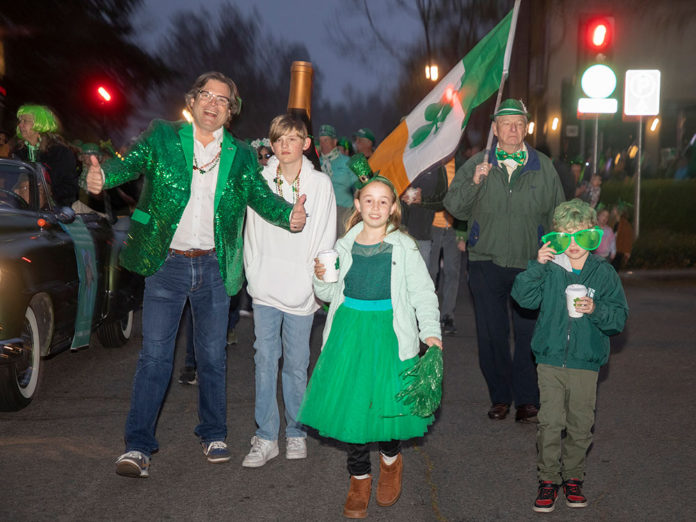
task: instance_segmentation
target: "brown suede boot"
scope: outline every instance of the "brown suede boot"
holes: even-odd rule
[[[344,516],[348,518],[360,519],[367,517],[367,509],[371,494],[372,474],[369,478],[363,479],[357,479],[351,475],[350,482],[350,487],[344,508]]]
[[[400,496],[402,487],[402,481],[403,463],[401,453],[399,453],[395,462],[390,465],[386,465],[380,453],[380,477],[379,475],[376,497],[376,501],[379,506],[390,506],[396,503]]]

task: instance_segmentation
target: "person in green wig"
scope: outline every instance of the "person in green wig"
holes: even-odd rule
[[[397,396],[413,383],[403,381],[400,374],[412,370],[419,361],[419,340],[438,352],[442,347],[437,296],[425,263],[413,239],[399,230],[401,215],[400,203],[390,180],[372,173],[365,157],[359,154],[351,158],[351,168],[358,176],[360,187],[355,195],[353,211],[346,234],[336,242],[339,274],[336,282],[325,281],[326,267],[315,258],[314,290],[318,298],[330,303],[323,334],[322,352],[313,371],[298,417],[301,423],[315,428],[321,436],[333,438],[348,444],[347,464],[350,475],[350,486],[343,514],[350,519],[366,517],[372,486],[370,443],[379,442],[380,461],[376,500],[380,506],[392,506],[400,497],[403,466],[401,440],[423,436],[434,419],[432,410],[415,413],[406,401],[399,401]]]
[[[143,343],[135,374],[130,410],[125,427],[126,452],[116,460],[116,473],[131,477],[148,477],[151,456],[159,447],[155,434],[156,422],[171,378],[176,332],[187,300],[191,306],[199,388],[199,423],[195,430],[207,459],[211,463],[229,462],[230,456],[225,440],[227,434],[226,369],[226,339],[230,296],[238,292],[242,284],[243,252],[242,223],[248,205],[269,222],[293,232],[301,232],[306,222],[303,193],[293,205],[273,193],[261,174],[255,151],[226,130],[225,125],[242,109],[237,84],[221,73],[213,71],[200,75],[186,94],[185,99],[193,123],[155,120],[123,159],[114,158],[101,165],[93,155],[87,176],[88,191],[97,193],[143,176],[146,181],[131,220],[127,244],[120,254],[120,263],[125,268],[146,276],[143,306]]]
[[[54,113],[46,106],[31,104],[24,104],[17,111],[17,133],[13,141],[11,156],[24,161],[41,163],[45,166],[47,179],[54,202],[61,206],[71,206],[78,196],[78,181],[79,175],[77,158],[65,140],[59,134],[60,125]]]
[[[521,100],[507,99],[501,103],[492,117],[492,130],[497,139],[493,149],[475,154],[457,171],[444,200],[444,206],[455,218],[468,221],[469,284],[474,301],[480,367],[487,384],[492,405],[488,412],[489,419],[505,420],[513,400],[516,407],[515,421],[535,423],[539,402],[535,366],[530,347],[535,321],[535,314],[510,303],[510,293],[515,276],[527,267],[527,262],[535,257],[541,236],[549,231],[553,209],[565,199],[559,177],[549,158],[526,143],[528,113]],[[514,330],[514,356],[510,352],[510,308]]]

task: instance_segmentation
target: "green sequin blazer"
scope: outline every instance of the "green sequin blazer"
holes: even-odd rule
[[[165,261],[171,241],[189,199],[193,168],[193,127],[189,123],[154,120],[123,160],[115,158],[102,165],[105,176],[105,190],[144,176],[144,182],[140,198],[131,219],[127,242],[120,255],[121,266],[129,270],[147,276],[154,274]],[[243,279],[243,241],[242,228],[246,207],[250,206],[266,220],[288,230],[292,206],[272,192],[261,175],[256,155],[253,149],[224,130],[215,199],[214,227],[215,231],[215,245],[221,274],[228,295],[235,295],[240,289]]]

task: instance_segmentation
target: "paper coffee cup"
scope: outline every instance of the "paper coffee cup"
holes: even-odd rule
[[[566,289],[567,306],[568,312],[570,317],[576,318],[580,318],[584,315],[582,312],[578,312],[575,308],[575,299],[587,296],[587,289],[584,285],[576,284],[568,285]]]
[[[323,264],[326,270],[322,280],[325,282],[337,282],[339,274],[339,266],[338,253],[335,249],[331,249],[320,251],[317,255],[319,262]]]

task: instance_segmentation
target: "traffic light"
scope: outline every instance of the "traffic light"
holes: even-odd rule
[[[611,59],[615,38],[615,25],[613,16],[603,15],[584,15],[580,18],[578,30],[578,66],[581,71],[590,65],[597,63],[605,63]]]
[[[617,85],[616,74],[612,67],[611,61],[615,39],[615,30],[614,17],[606,14],[587,14],[580,17],[578,28],[578,118],[595,117],[599,114],[616,114],[618,104],[617,99],[611,97]]]

